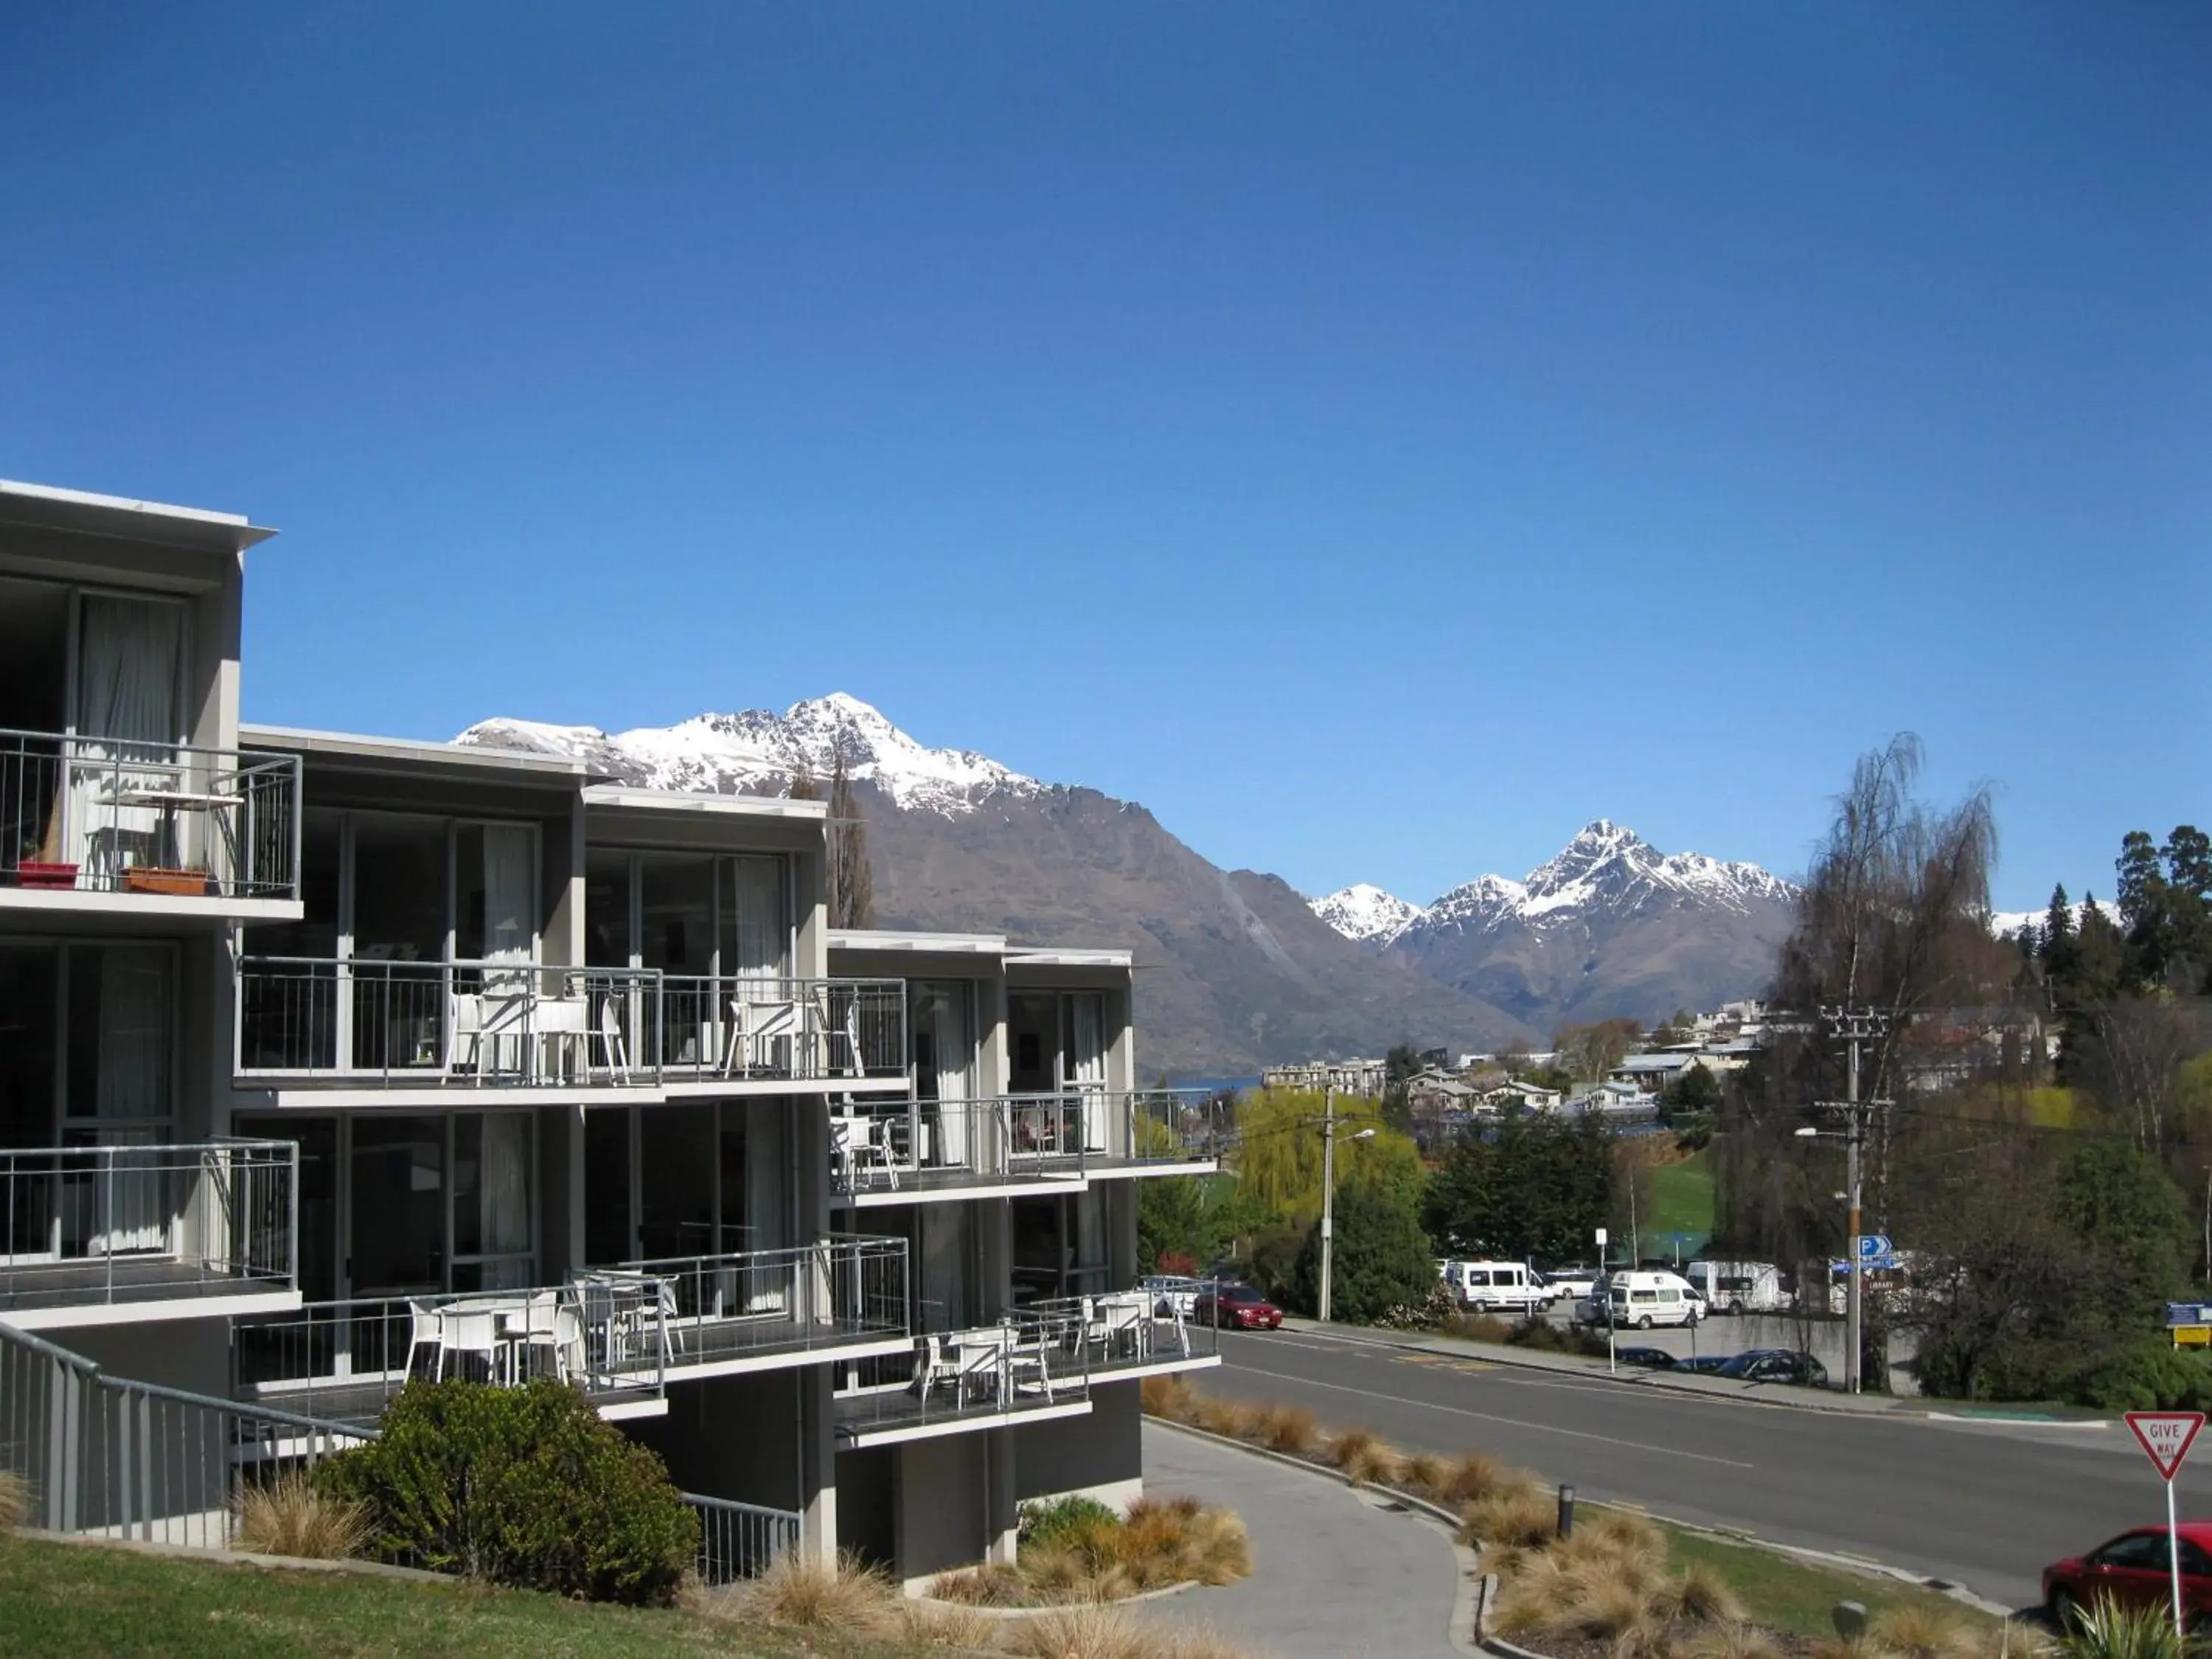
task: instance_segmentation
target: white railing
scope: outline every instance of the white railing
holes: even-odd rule
[[[1194,1279],[1129,1290],[1038,1300],[1029,1304],[1028,1312],[1055,1320],[1065,1347],[1081,1350],[1085,1369],[1094,1376],[1209,1357],[1218,1353],[1218,1328],[1212,1314],[1217,1282]]]
[[[903,1077],[907,1062],[905,982],[898,980],[800,979],[738,975],[698,976],[663,975],[639,1025],[649,1034],[650,1053],[671,1080],[783,1079],[857,1079]]]
[[[33,889],[283,900],[298,899],[301,769],[299,757],[0,728],[0,882]]]
[[[293,1141],[228,1139],[209,1142],[0,1150],[0,1311],[24,1314],[52,1309],[291,1288],[297,1256],[298,1149]]]
[[[640,1042],[641,1012],[658,998],[660,976],[656,970],[586,968],[480,960],[440,963],[392,960],[246,957],[236,963],[234,1071],[240,1079],[395,1086],[514,1087],[580,1083],[613,1086],[659,1085],[660,1068]]]
[[[1058,1308],[1034,1308],[1012,1312],[994,1324],[918,1335],[910,1353],[861,1361],[850,1369],[855,1384],[838,1398],[838,1430],[848,1437],[963,1419],[1018,1416],[1022,1413],[1082,1406],[1089,1401],[1092,1370],[1078,1313]]]
[[[666,1317],[671,1365],[678,1369],[757,1356],[833,1349],[858,1342],[908,1335],[908,1242],[902,1238],[835,1235],[813,1243],[787,1249],[639,1261],[623,1264],[623,1269],[665,1287],[671,1298]]]
[[[1205,1091],[1116,1091],[1082,1088],[1055,1092],[948,1100],[912,1099],[873,1102],[857,1096],[833,1109],[831,1119],[832,1178],[841,1191],[857,1193],[961,1185],[970,1180],[1048,1179],[1119,1167],[1200,1164],[1216,1158],[1225,1135],[1224,1108]]]

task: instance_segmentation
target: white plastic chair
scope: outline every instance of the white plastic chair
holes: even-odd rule
[[[617,994],[609,991],[598,999],[599,1015],[597,1034],[604,1057],[612,1075],[617,1082],[626,1085],[629,1080],[629,1064],[626,1042],[617,1012]]]
[[[557,1052],[562,1061],[550,1067],[556,1079],[567,1078],[579,1043],[585,1047],[587,1063],[591,1012],[589,1000],[583,997],[541,997],[537,1005],[534,1036],[543,1044],[543,1052],[549,1061]]]
[[[455,1354],[482,1354],[485,1362],[488,1376],[497,1381],[500,1339],[498,1316],[493,1310],[456,1311],[441,1310],[437,1314],[439,1356],[435,1380],[444,1381],[448,1358]]]
[[[426,1303],[410,1300],[409,1306],[411,1322],[411,1334],[404,1374],[412,1377],[417,1353],[427,1349],[431,1352],[434,1377],[439,1363],[441,1321],[438,1312]]]

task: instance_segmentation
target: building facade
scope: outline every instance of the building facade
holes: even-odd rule
[[[804,1548],[851,1548],[907,1580],[1010,1552],[1023,1500],[1074,1490],[1123,1501],[1139,1490],[1139,1379],[1216,1363],[1187,1291],[1141,1285],[1134,1252],[1138,1182],[1212,1170],[1217,1133],[1198,1097],[1137,1088],[1132,965],[1126,951],[1030,950],[997,937],[836,932],[825,910],[826,819],[820,802],[636,791],[558,757],[240,723],[240,608],[246,550],[270,533],[231,516],[0,483],[0,1323],[139,1381],[330,1425],[368,1425],[410,1376],[565,1379],[662,1457],[687,1493],[785,1517]]]

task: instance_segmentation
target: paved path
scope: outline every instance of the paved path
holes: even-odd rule
[[[2157,1480],[2124,1428],[1966,1425],[1892,1413],[1855,1415],[1787,1409],[1615,1382],[1599,1376],[1540,1370],[1399,1350],[1309,1330],[1222,1334],[1223,1368],[1194,1379],[1206,1390],[1233,1397],[1279,1400],[1306,1407],[1326,1424],[1365,1426],[1410,1450],[1480,1449],[1577,1486],[1585,1497],[1641,1502],[1657,1513],[1705,1524],[1744,1527],[1774,1540],[1856,1553],[1960,1583],[1978,1593],[2018,1606],[2036,1599],[2040,1567],[2132,1526],[2163,1520]],[[2184,1470],[2179,1494],[2185,1514],[2212,1512],[2212,1476]]]
[[[1346,1656],[1374,1656],[1377,1659],[1459,1659],[1447,1636],[1457,1586],[1457,1559],[1440,1529],[1401,1510],[1386,1510],[1333,1480],[1146,1423],[1143,1443],[1146,1492],[1155,1495],[1188,1494],[1233,1508],[1243,1517],[1252,1534],[1254,1573],[1233,1586],[1192,1590],[1131,1608],[1143,1620],[1210,1624],[1224,1635],[1279,1659],[1346,1659]]]

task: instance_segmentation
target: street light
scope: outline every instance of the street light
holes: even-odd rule
[[[1333,1090],[1326,1091],[1322,1123],[1324,1136],[1324,1176],[1323,1209],[1321,1224],[1321,1269],[1317,1311],[1321,1322],[1329,1322],[1332,1310],[1333,1261],[1334,1154],[1336,1126]],[[1376,1131],[1370,1126],[1355,1132],[1350,1138],[1356,1140],[1373,1139]]]

